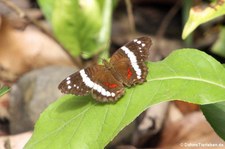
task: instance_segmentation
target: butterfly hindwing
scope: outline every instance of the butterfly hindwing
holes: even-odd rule
[[[116,51],[113,55],[110,60],[110,62],[116,71],[118,73],[119,73],[122,78],[124,84],[128,86],[130,86],[136,84],[143,83],[146,79],[148,71],[148,70],[144,62],[147,60],[149,54],[149,50],[151,45],[151,39],[148,37],[140,37],[142,38],[135,39],[132,41],[128,43]]]
[[[93,88],[92,93],[93,97],[98,101],[103,102],[115,101],[119,99],[124,93],[125,92],[123,84],[116,79],[112,74],[110,70],[106,69],[104,66],[100,65],[98,67],[98,71],[93,77],[94,81],[95,79],[95,84],[96,84]]]
[[[138,77],[136,73],[136,72],[130,63],[126,62],[129,60],[127,59],[122,59],[124,60],[119,60],[117,64],[115,65],[114,66],[114,67],[116,71],[117,69],[117,73],[121,74],[119,75],[124,79],[122,79],[124,84],[127,86],[131,86],[136,84],[140,84],[144,82],[145,82],[148,71],[148,70],[145,64],[143,63],[138,63],[140,71],[141,71],[141,73]],[[118,69],[120,71],[118,72]]]

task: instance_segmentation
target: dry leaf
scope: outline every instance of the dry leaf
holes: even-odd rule
[[[22,31],[17,29],[13,28],[9,21],[5,18],[3,16],[1,20],[0,37],[0,78],[4,80],[8,80],[12,81],[16,79],[24,73],[33,69],[42,67],[48,65],[73,65],[67,54],[62,50],[60,46],[47,36],[34,27],[33,26],[29,26]]]
[[[178,120],[174,122],[168,122],[165,127],[163,132],[162,133],[162,137],[160,143],[158,147],[180,148],[187,147],[185,148],[192,147],[187,145],[196,145],[201,148],[202,146],[200,145],[209,144],[223,144],[225,147],[225,142],[220,138],[218,136],[211,127],[201,112],[194,112],[192,113],[187,115],[180,120]]]

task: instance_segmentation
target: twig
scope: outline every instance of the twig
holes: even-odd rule
[[[128,19],[131,32],[134,33],[135,31],[135,26],[133,13],[132,9],[132,5],[130,0],[125,0],[127,11],[128,15]]]
[[[160,25],[160,26],[156,35],[156,40],[159,41],[162,37],[164,34],[166,30],[172,19],[178,11],[181,5],[181,1],[179,0],[178,0],[176,4],[172,7],[168,13],[164,18]]]
[[[0,0],[0,2],[2,2],[4,4],[13,11],[16,12],[16,13],[20,18],[28,20],[28,21],[36,26],[43,32],[55,40],[51,33],[44,28],[44,27],[39,24],[39,22],[34,19],[30,17],[21,9],[11,1],[9,0]]]
[[[178,0],[175,5],[171,8],[167,15],[166,15],[161,23],[157,33],[156,36],[156,40],[157,42],[155,44],[156,49],[155,51],[158,55],[162,56],[162,55],[161,51],[159,47],[160,43],[161,40],[160,40],[163,36],[166,30],[172,19],[178,11],[181,5],[181,2],[183,1]]]
[[[41,31],[52,39],[67,53],[70,58],[74,63],[75,65],[76,63],[77,67],[81,68],[82,66],[82,64],[80,58],[76,58],[76,59],[72,57],[58,41],[51,33],[47,30],[35,19],[34,19],[28,15],[20,8],[11,1],[9,0],[0,0],[0,2],[2,2],[4,4],[13,11],[17,13],[20,18],[25,19],[34,25]]]

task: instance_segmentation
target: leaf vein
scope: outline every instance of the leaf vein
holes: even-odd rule
[[[133,95],[135,88],[134,88],[131,93],[129,98],[127,99],[129,99],[124,112],[122,113],[124,113],[122,117],[121,115],[121,121],[120,122],[112,134],[113,134],[113,137],[116,131],[122,123],[123,119],[125,116],[127,112],[128,108],[129,104],[130,106],[131,98]]]
[[[85,110],[74,117],[73,118],[62,125],[57,129],[51,132],[50,132],[45,136],[39,140],[38,140],[32,144],[30,144],[31,146],[36,144],[40,142],[51,135],[54,135],[52,134],[56,133],[66,126],[68,124],[77,118],[81,115],[83,114],[96,105],[97,104],[95,104],[91,105],[91,106],[86,108]]]
[[[166,80],[181,79],[186,80],[197,81],[206,83],[214,85],[222,88],[225,89],[225,86],[222,84],[221,84],[211,81],[200,78],[202,79],[199,78],[196,78],[184,76],[175,76],[173,77],[166,77],[156,78],[149,80],[146,81],[148,82],[159,81]]]

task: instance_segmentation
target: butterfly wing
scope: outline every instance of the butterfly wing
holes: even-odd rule
[[[60,83],[58,87],[61,92],[65,94],[72,94],[80,96],[83,96],[89,94],[92,88],[91,87],[86,85],[83,81],[82,77],[83,73],[83,71],[89,71],[91,70],[90,66],[89,68],[83,69],[72,74],[65,79]]]
[[[119,98],[124,94],[124,87],[119,81],[114,78],[110,71],[103,66],[101,65],[94,65],[96,66],[86,68],[79,71],[71,75],[65,79],[60,83],[58,88],[60,89],[62,93],[79,95],[79,96],[83,95],[87,95],[88,93],[92,92],[92,95],[97,101],[102,102],[110,102],[115,101]]]
[[[111,71],[110,71],[103,66],[99,65],[98,67],[98,71],[93,77],[94,81],[95,79],[95,84],[93,88],[92,93],[93,97],[98,101],[103,102],[113,102],[118,100],[125,92],[125,90],[123,84],[116,79],[112,74]]]
[[[149,50],[151,46],[152,43],[150,37],[141,37],[139,38],[134,40],[128,43],[116,51],[111,58],[110,61],[111,64],[117,73],[119,73],[121,78],[122,78],[124,84],[128,86],[132,86],[131,85],[143,83],[146,79],[148,71],[148,70],[144,62],[146,61],[149,55]]]

